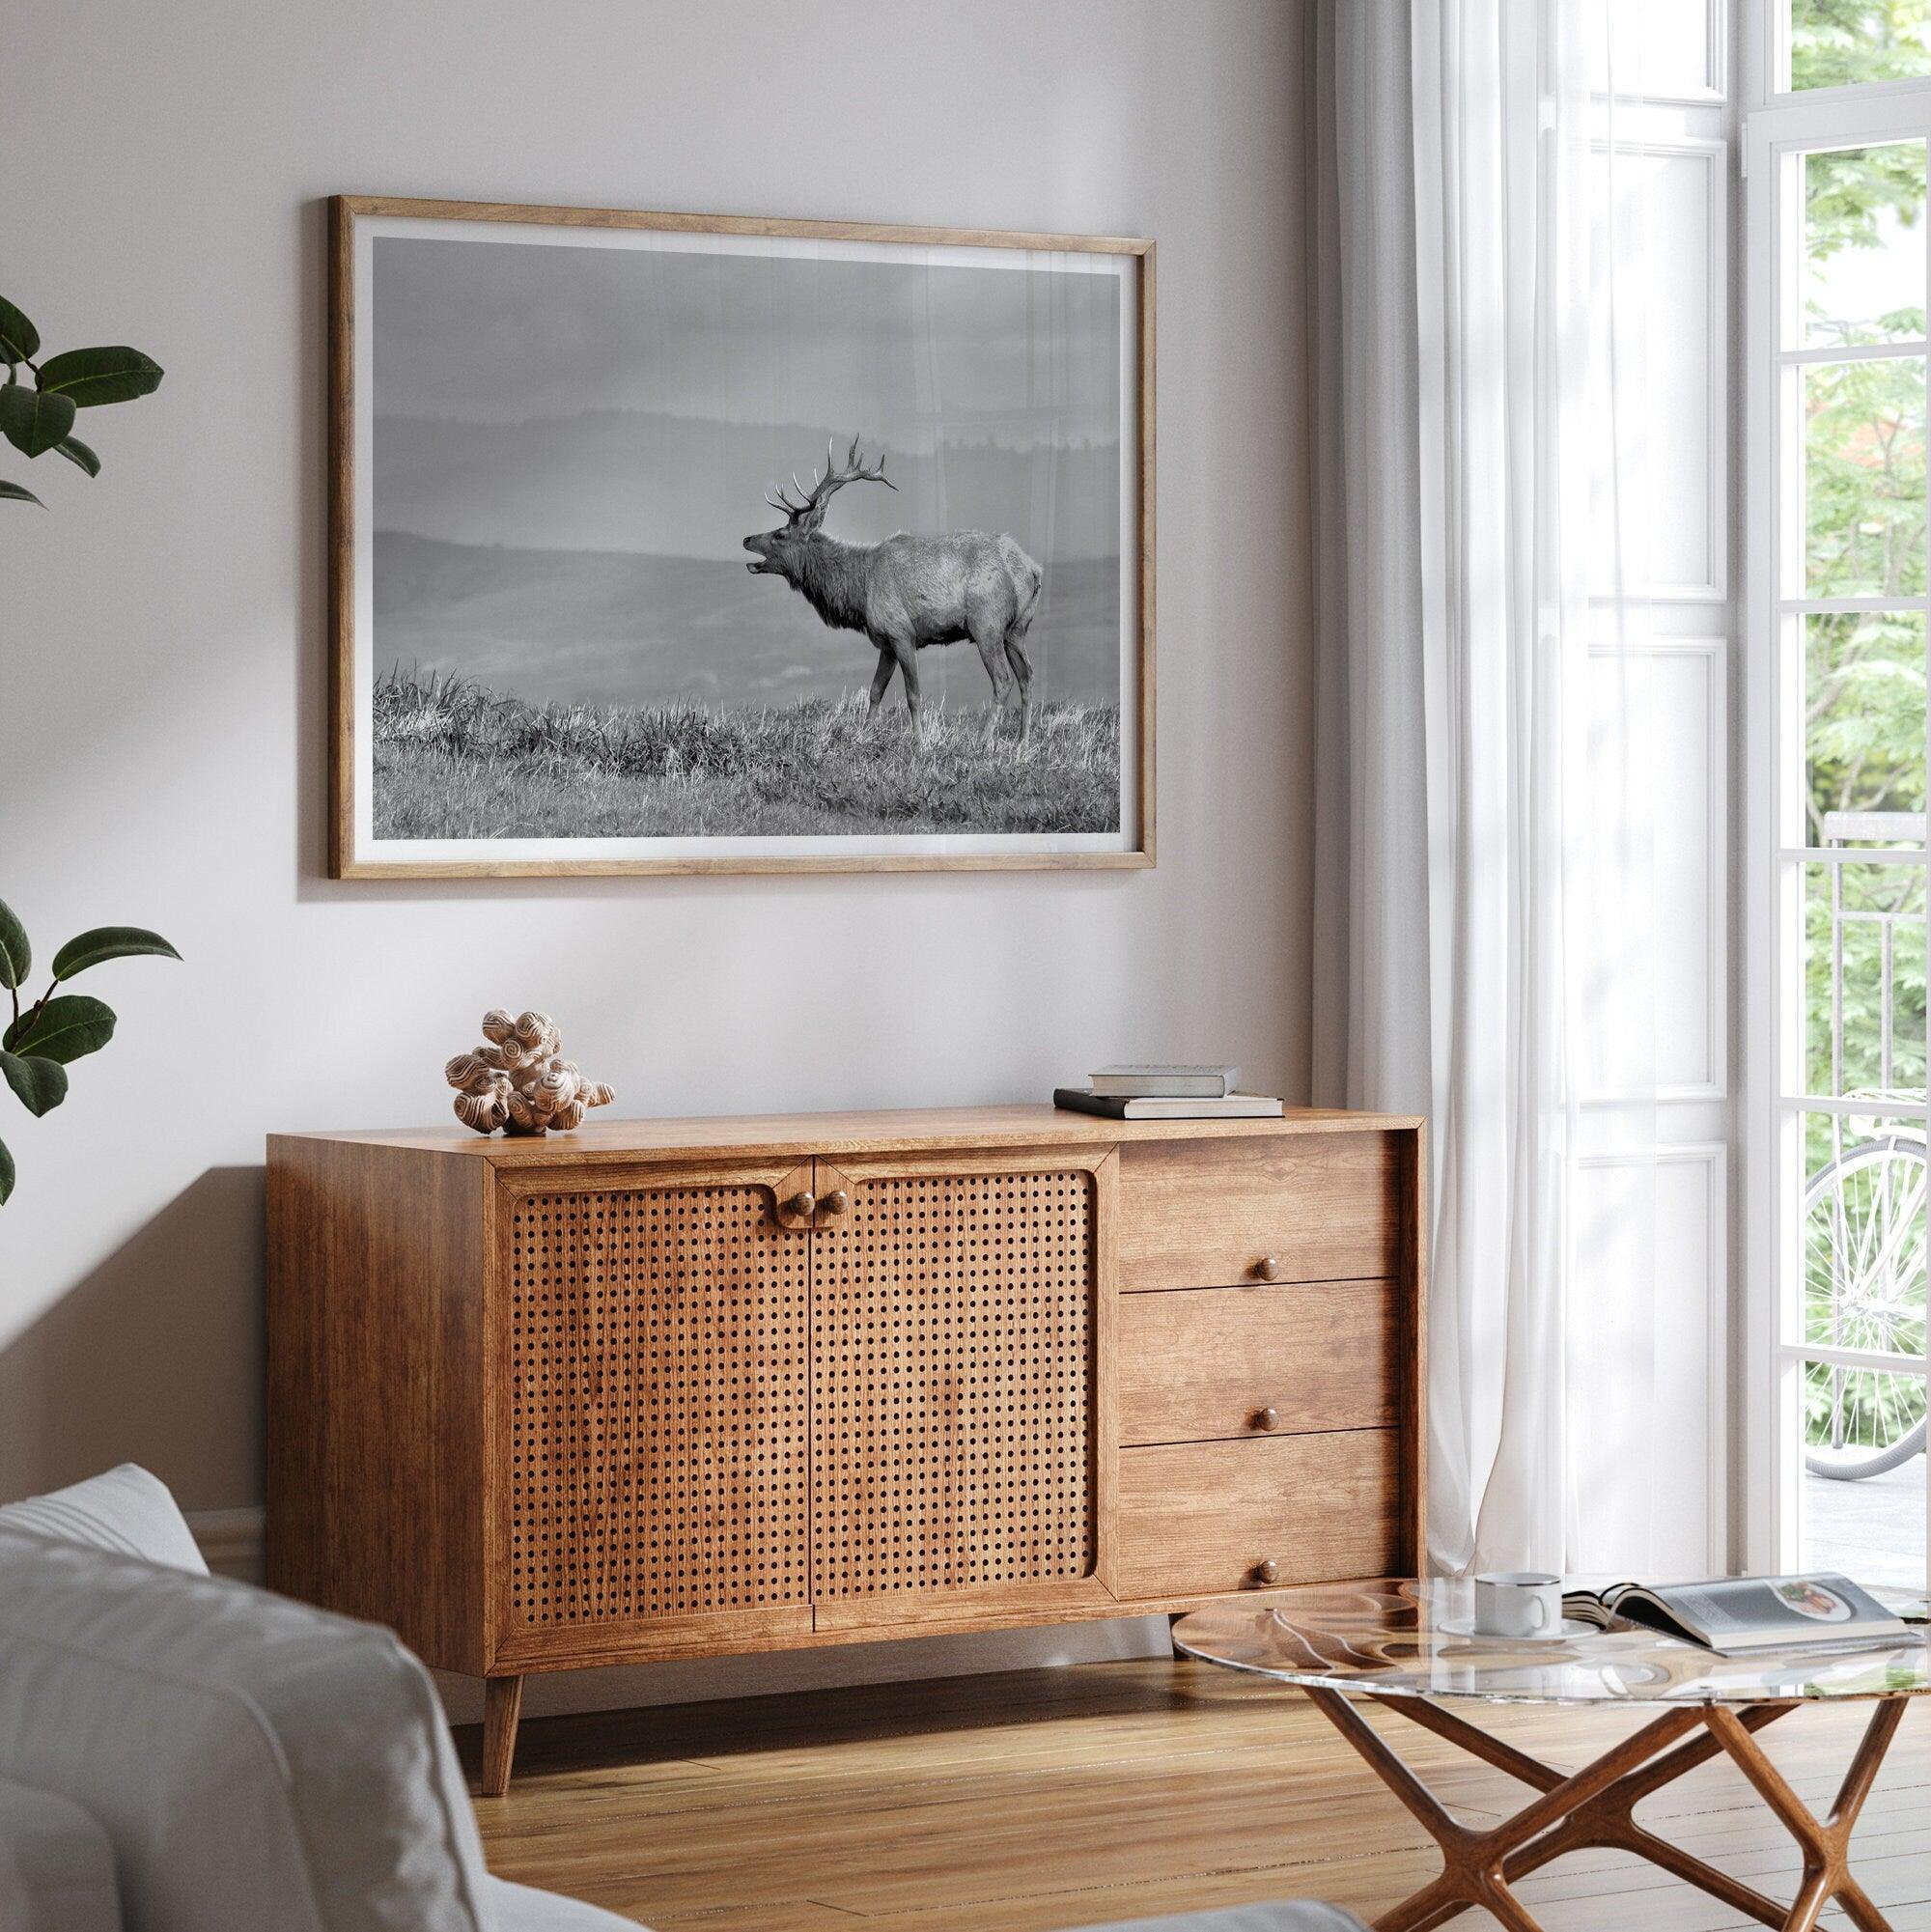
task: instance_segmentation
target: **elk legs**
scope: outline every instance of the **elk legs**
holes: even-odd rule
[[[1017,682],[1020,709],[1020,736],[1022,741],[1028,736],[1030,711],[1029,688],[1033,669],[1016,635],[1007,635],[1004,645],[1005,653]]]
[[[979,654],[990,683],[995,716],[1003,711],[1005,695],[1000,658],[1003,632],[982,625],[968,627],[968,633]]]
[[[995,713],[1003,713],[1008,687],[1016,694],[1020,737],[1023,742],[1029,731],[1029,686],[1033,668],[1017,636],[1008,631],[974,629],[971,633],[991,682]],[[1001,652],[1010,669],[1010,686],[1002,678],[1000,663]]]
[[[915,647],[909,637],[892,636],[889,641],[889,648],[901,676],[910,720],[916,733],[920,719],[920,697]]]
[[[909,638],[868,631],[868,636],[879,653],[879,664],[871,684],[869,715],[874,715],[883,700],[895,670],[901,674],[909,712],[915,726],[919,717],[919,690],[914,648]]]
[[[896,658],[887,650],[882,648],[879,653],[879,662],[870,687],[869,714],[876,714],[886,693],[897,665]]]

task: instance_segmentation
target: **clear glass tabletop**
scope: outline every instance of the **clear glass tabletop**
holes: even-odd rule
[[[1813,1699],[1864,1698],[1931,1693],[1931,1633],[1917,1625],[1904,1645],[1843,1652],[1782,1651],[1745,1658],[1722,1658],[1697,1645],[1632,1627],[1604,1631],[1570,1623],[1551,1638],[1512,1639],[1471,1635],[1472,1585],[1465,1580],[1385,1580],[1377,1582],[1312,1585],[1274,1594],[1266,1602],[1223,1604],[1188,1614],[1173,1627],[1174,1643],[1188,1655],[1301,1686],[1381,1696],[1451,1697],[1539,1703],[1750,1704]]]

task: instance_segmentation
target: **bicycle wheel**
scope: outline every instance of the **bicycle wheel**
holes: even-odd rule
[[[1804,1334],[1807,1342],[1899,1358],[1901,1370],[1923,1358],[1925,1342],[1927,1157],[1924,1140],[1916,1135],[1892,1133],[1847,1150],[1811,1176],[1805,1197]],[[1806,1370],[1806,1470],[1830,1479],[1859,1480],[1884,1473],[1922,1451],[1926,1442],[1924,1384],[1906,1375],[1819,1364]]]

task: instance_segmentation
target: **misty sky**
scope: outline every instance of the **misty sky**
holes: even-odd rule
[[[1107,440],[1118,434],[1116,337],[1120,282],[1114,275],[380,236],[374,240],[375,387],[378,412],[503,422],[617,407],[746,424],[839,420],[910,444],[917,434],[993,434],[1000,440]]]
[[[827,433],[863,434],[868,456],[884,455],[899,491],[858,487],[838,496],[827,528],[871,541],[896,530],[983,527],[1009,531],[1039,557],[1117,555],[1120,278],[1108,273],[430,238],[378,236],[373,240],[374,503],[377,529],[462,544],[734,557],[745,533],[774,522],[764,491],[823,460]]]

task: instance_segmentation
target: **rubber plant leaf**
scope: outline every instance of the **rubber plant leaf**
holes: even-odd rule
[[[0,989],[16,989],[23,984],[31,968],[31,950],[26,933],[19,920],[4,901],[0,901]]]
[[[126,926],[94,928],[70,939],[56,952],[51,971],[55,981],[64,981],[92,966],[115,958],[142,955],[180,959],[179,953],[164,938],[150,930]]]
[[[46,360],[39,368],[40,392],[63,396],[81,408],[129,401],[152,393],[160,383],[164,372],[158,364],[140,351],[125,346],[105,346],[65,351]]]
[[[10,301],[0,297],[0,359],[12,363],[30,361],[39,351],[42,342],[37,329],[27,317]]]
[[[0,386],[0,432],[17,448],[32,459],[58,445],[72,428],[76,405],[71,398],[10,382]]]
[[[30,1112],[41,1117],[61,1105],[68,1092],[68,1078],[64,1067],[51,1060],[36,1056],[24,1056],[0,1049],[0,1075]]]
[[[19,1021],[9,1027],[1,1044],[7,1051],[42,1058],[65,1066],[104,1047],[113,1038],[117,1017],[103,1002],[90,996],[69,994],[53,998],[22,1015]]]

